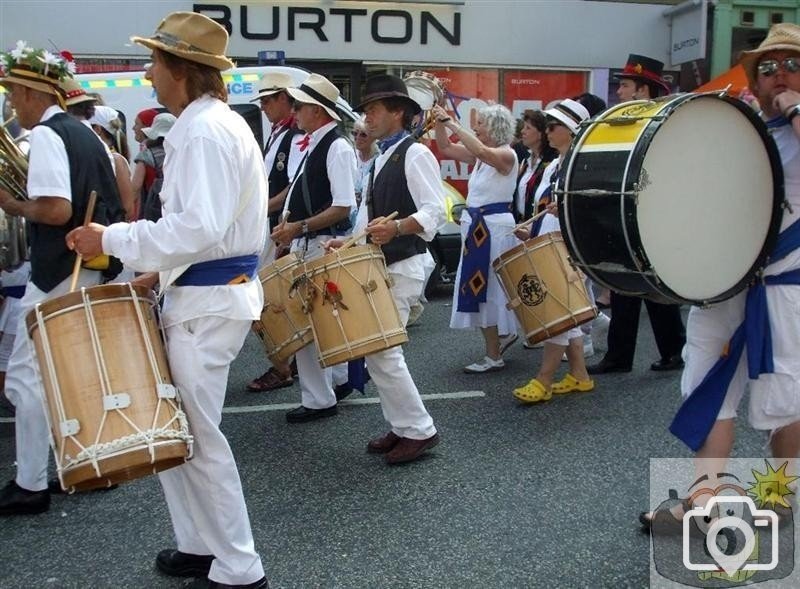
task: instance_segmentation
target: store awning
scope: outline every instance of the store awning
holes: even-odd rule
[[[748,81],[744,70],[741,65],[737,65],[694,90],[694,92],[706,92],[718,90],[723,90],[730,85],[728,94],[732,96],[738,96],[742,90],[748,87]]]

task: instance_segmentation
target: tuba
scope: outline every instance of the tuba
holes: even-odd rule
[[[0,186],[18,200],[27,200],[27,192],[26,187],[28,168],[28,162],[26,152],[19,146],[19,140],[13,138],[7,129],[7,125],[12,121],[13,117],[3,123],[0,129]],[[0,270],[14,269],[29,258],[25,220],[21,217],[9,215],[0,209]]]

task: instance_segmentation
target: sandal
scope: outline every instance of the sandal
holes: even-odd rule
[[[252,392],[264,392],[292,386],[293,382],[292,376],[285,377],[281,374],[272,366],[266,373],[250,382],[246,387],[247,391]]]
[[[515,398],[524,403],[535,403],[543,401],[549,401],[552,397],[552,388],[545,388],[543,384],[535,378],[522,387],[514,389],[513,394]]]
[[[676,502],[671,502],[667,505],[663,505],[656,509],[650,512],[641,512],[638,518],[644,532],[661,536],[668,535],[683,535],[683,514],[679,519],[672,513],[672,508],[678,505],[680,505],[684,515],[693,509],[688,498],[684,498]]]
[[[590,379],[581,382],[569,373],[568,372],[562,380],[552,385],[552,390],[553,394],[564,394],[574,392],[591,392],[594,388],[594,381]]]

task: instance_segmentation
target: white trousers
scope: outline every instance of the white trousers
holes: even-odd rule
[[[219,428],[226,391],[230,365],[239,352],[250,327],[251,321],[233,320],[216,316],[205,316],[174,325],[167,329],[167,350],[173,381],[178,389],[194,440],[193,458],[183,465],[163,472],[159,475],[169,509],[179,550],[186,553],[215,556],[209,575],[210,580],[226,584],[249,584],[263,578],[264,570],[259,556],[255,551],[250,524],[237,467],[230,446]]]
[[[413,439],[427,439],[436,433],[433,421],[423,404],[418,390],[409,372],[401,345],[395,347],[375,353],[366,357],[366,363],[371,377],[377,388],[384,417],[396,435]],[[392,272],[390,266],[389,273],[394,282],[391,292],[396,303],[403,326],[407,321],[411,305],[418,301],[424,287],[425,282]]]
[[[304,407],[311,409],[322,409],[330,407],[336,404],[336,399],[333,389],[333,368],[322,368],[319,362],[316,344],[311,344],[298,351],[295,355],[301,392],[301,402]],[[328,235],[323,235],[308,240],[308,248],[303,259],[309,261],[321,257],[325,252],[320,244],[332,238]],[[306,246],[306,239],[299,238],[292,241],[291,252],[302,251]]]
[[[20,487],[32,491],[40,491],[47,488],[47,469],[51,437],[44,402],[44,393],[37,362],[25,322],[26,315],[39,303],[68,293],[72,277],[66,279],[49,292],[43,292],[32,283],[28,283],[25,295],[20,299],[17,332],[8,366],[5,386],[6,396],[15,406],[15,423],[17,474],[16,482]],[[81,269],[77,283],[78,287],[98,285],[101,279],[101,272]]]

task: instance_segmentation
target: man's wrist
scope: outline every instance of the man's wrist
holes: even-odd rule
[[[790,122],[797,116],[800,114],[800,104],[796,104],[791,106],[784,111],[784,117]]]
[[[307,220],[302,220],[300,223],[300,235],[307,235],[309,231],[308,224]]]
[[[401,224],[401,220],[395,220],[395,228],[396,230],[395,237],[399,237],[402,235]]]

